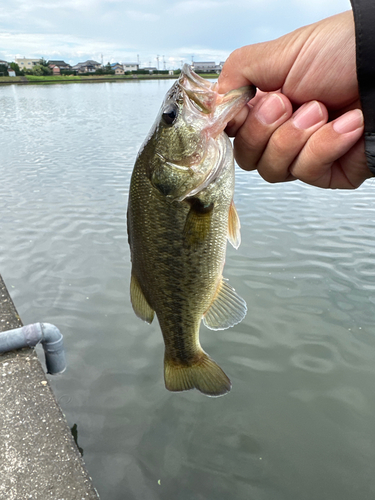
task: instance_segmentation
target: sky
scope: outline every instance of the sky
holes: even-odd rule
[[[140,62],[141,66],[157,66],[158,56],[160,69],[172,69],[181,67],[181,63],[195,61],[213,61],[217,63],[224,61],[232,51],[241,46],[273,39],[302,26],[350,9],[350,0],[107,0],[0,0],[0,60],[13,61],[19,57],[61,60],[73,65],[91,59],[101,62]]]

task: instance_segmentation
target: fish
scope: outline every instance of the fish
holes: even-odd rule
[[[128,238],[132,263],[130,289],[131,302],[136,316],[150,324],[156,314],[164,340],[164,383],[169,391],[178,392],[195,388],[207,396],[216,397],[228,393],[231,388],[230,379],[200,346],[199,333],[201,321],[211,330],[226,329],[242,321],[247,311],[246,303],[222,276],[228,239],[235,249],[240,245],[240,221],[233,201],[234,187],[234,163],[232,143],[224,131],[227,124],[235,115],[255,94],[255,87],[247,86],[222,94],[216,92],[215,85],[196,74],[189,65],[184,64],[179,77],[167,93],[154,123],[137,156],[130,182],[127,216]]]

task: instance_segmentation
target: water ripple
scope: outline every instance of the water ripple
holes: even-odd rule
[[[64,333],[69,368],[63,377],[50,380],[70,423],[78,422],[79,439],[91,475],[108,498],[215,498],[301,498],[307,490],[311,498],[320,498],[323,483],[326,497],[347,500],[371,496],[372,466],[375,459],[373,436],[375,360],[375,224],[374,181],[353,192],[320,190],[297,182],[269,185],[256,174],[237,170],[235,200],[242,226],[242,243],[237,252],[229,245],[224,274],[248,304],[248,315],[239,325],[220,333],[201,328],[202,345],[232,378],[233,390],[227,398],[207,399],[196,393],[168,394],[163,385],[163,341],[156,321],[150,326],[136,319],[129,301],[130,260],[126,230],[126,209],[129,181],[135,156],[152,123],[170,82],[133,82],[129,84],[109,84],[0,88],[0,134],[3,147],[0,168],[0,269],[24,322],[47,321],[57,324]]]

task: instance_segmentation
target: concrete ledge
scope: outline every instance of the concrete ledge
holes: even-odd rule
[[[0,500],[19,500],[23,499],[42,500],[97,500],[99,496],[93,486],[71,432],[50,388],[43,369],[33,349],[23,349],[0,356]],[[0,275],[0,332],[19,327],[22,323]]]

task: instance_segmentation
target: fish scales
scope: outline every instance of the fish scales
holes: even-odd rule
[[[225,252],[226,234],[222,231],[217,231],[217,227],[227,222],[230,198],[226,208],[223,202],[220,210],[215,211],[208,236],[202,243],[191,248],[186,246],[183,231],[187,215],[190,208],[188,204],[178,202],[168,203],[163,196],[156,193],[147,202],[144,198],[145,187],[141,184],[147,182],[145,174],[139,181],[135,180],[133,185],[134,193],[132,208],[137,212],[137,225],[142,228],[143,241],[134,244],[134,252],[139,258],[140,265],[138,280],[144,284],[143,291],[149,304],[156,312],[163,310],[158,316],[162,329],[173,328],[171,338],[180,338],[179,333],[175,330],[179,324],[180,317],[181,328],[186,332],[191,328],[193,333],[192,338],[197,339],[197,328],[204,313],[212,301],[212,297],[215,292],[211,283],[220,277]],[[148,257],[140,259],[147,252]],[[190,356],[187,351],[183,357]],[[204,258],[207,254],[211,258]],[[197,315],[197,309],[201,312]],[[168,342],[166,349],[170,347]]]
[[[127,223],[132,262],[131,296],[133,307],[137,315],[150,323],[156,313],[165,343],[164,375],[166,387],[173,392],[195,388],[207,395],[218,396],[230,391],[230,380],[221,369],[202,349],[199,340],[199,329],[202,318],[207,317],[206,326],[215,329],[225,328],[241,321],[246,312],[246,304],[222,278],[228,230],[232,219],[235,234],[240,231],[232,199],[234,188],[234,169],[232,147],[228,137],[223,133],[229,113],[222,119],[222,114],[213,122],[214,107],[204,110],[205,102],[200,101],[202,94],[212,92],[211,87],[185,66],[182,75],[167,95],[156,121],[137,158],[130,186]],[[254,93],[251,88],[237,90],[225,110],[244,105]],[[207,115],[211,115],[208,126],[214,129],[219,119],[223,120],[216,132],[207,131]],[[196,87],[197,93],[190,98]],[[232,240],[240,237],[231,235]]]

